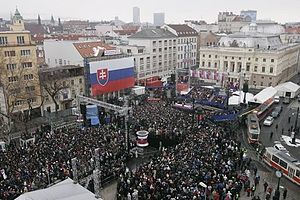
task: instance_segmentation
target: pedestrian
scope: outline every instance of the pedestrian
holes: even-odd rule
[[[247,197],[250,197],[251,190],[250,186],[246,189],[247,195]]]
[[[282,136],[284,132],[284,128],[282,128]]]
[[[263,185],[264,187],[264,192],[268,191],[267,190],[268,184],[266,180]]]
[[[254,176],[258,175],[257,174],[257,168],[258,167],[254,166]]]
[[[270,135],[270,139],[272,139],[273,135],[273,130]]]
[[[291,117],[289,115],[288,119],[288,123],[290,123]]]
[[[276,131],[277,133],[278,125],[277,123],[275,127]]]
[[[256,188],[255,185],[252,185],[251,190],[251,196],[254,196]]]
[[[287,196],[287,188],[285,188],[283,192],[283,199],[285,200]]]

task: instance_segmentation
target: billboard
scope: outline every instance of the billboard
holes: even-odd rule
[[[134,57],[127,57],[126,58],[114,59],[90,62],[90,80],[91,86],[92,96],[94,96],[106,93],[120,91],[120,90],[133,87],[135,82],[134,75]]]

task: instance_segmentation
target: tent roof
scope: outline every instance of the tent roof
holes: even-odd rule
[[[69,178],[48,188],[34,191],[32,192],[25,193],[17,198],[16,200],[84,200],[97,200],[94,194],[80,185],[81,184],[74,184],[72,180]]]
[[[233,92],[233,96],[230,97],[229,100],[228,104],[231,105],[238,105],[243,102],[244,98],[244,92],[242,91],[235,91],[237,92]],[[252,99],[253,99],[254,95],[251,93],[247,93],[246,96],[246,103]]]
[[[270,86],[272,87],[268,87],[264,89],[254,96],[253,99],[249,100],[252,102],[258,103],[262,104],[263,103],[270,98],[275,96],[277,94],[277,90],[274,87]]]
[[[300,86],[294,83],[289,81],[290,82],[286,82],[278,85],[274,88],[278,91],[293,92],[297,92],[300,88]]]

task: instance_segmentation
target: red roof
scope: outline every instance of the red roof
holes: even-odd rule
[[[177,32],[177,33],[179,37],[182,36],[184,37],[189,36],[196,36],[198,35],[197,31],[185,24],[169,24],[168,26]]]
[[[109,45],[99,41],[95,42],[87,42],[73,43],[73,44],[77,50],[83,58],[87,58],[96,57],[102,53],[106,50],[115,50],[115,47],[113,47]],[[98,53],[97,51],[98,49]]]
[[[286,28],[285,31],[287,33],[300,33],[300,27],[292,27],[294,28],[290,27],[292,28]]]

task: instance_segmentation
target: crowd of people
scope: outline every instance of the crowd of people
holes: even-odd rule
[[[132,118],[135,125],[133,129],[134,131],[145,130],[149,131],[149,134],[164,137],[171,138],[175,137],[179,138],[191,129],[191,125],[192,117],[187,113],[178,110],[174,108],[169,104],[164,101],[159,101],[157,102],[146,102],[142,105],[136,106],[134,107],[133,112]]]
[[[197,100],[210,101],[213,96],[213,89],[209,88],[201,87],[194,87],[190,93],[189,94],[191,97]]]
[[[105,180],[109,176],[118,176],[120,170],[124,168],[128,155],[125,149],[124,134],[121,128],[115,124],[111,124],[100,127],[83,129],[75,128],[64,128],[51,132],[46,132],[38,131],[34,134],[35,140],[35,144],[30,144],[25,147],[13,142],[12,141],[5,152],[0,152],[0,199],[5,200],[10,200],[14,199],[22,193],[33,190],[43,188],[56,181],[72,175],[72,168],[71,159],[76,157],[78,161],[77,163],[78,171],[78,177],[84,177],[92,173],[95,163],[95,149],[100,147],[100,153],[99,157],[101,165],[101,180]]]
[[[223,105],[224,104],[227,97],[222,95],[214,95],[213,100],[212,98],[212,102],[222,104]]]
[[[240,144],[232,137],[230,132],[225,130],[221,127],[208,122],[200,125],[185,136],[185,140],[174,147],[170,147],[164,150],[160,156],[153,157],[151,161],[137,168],[135,172],[126,171],[120,176],[120,180],[118,186],[118,199],[134,199],[137,195],[139,199],[201,199],[205,196],[210,196],[217,200],[220,199],[231,199],[239,194],[242,188],[242,181],[237,171],[242,165],[242,160],[243,153],[240,148]]]

